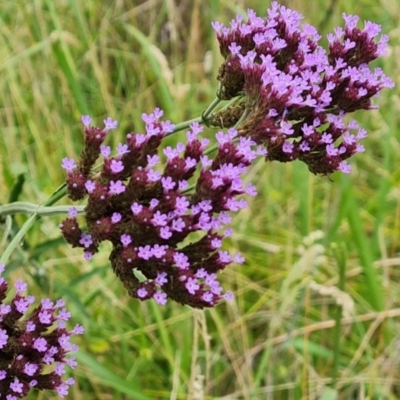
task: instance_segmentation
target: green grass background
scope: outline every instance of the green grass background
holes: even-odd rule
[[[400,399],[400,171],[399,118],[400,4],[398,0],[366,0],[328,1],[290,0],[281,2],[303,13],[306,22],[317,26],[324,35],[342,23],[342,11],[377,22],[390,37],[389,55],[375,63],[394,79],[397,88],[381,93],[378,111],[360,112],[354,116],[370,134],[365,142],[366,152],[353,158],[351,175],[335,174],[330,179],[311,175],[304,164],[255,163],[247,177],[258,186],[259,196],[233,219],[234,234],[224,248],[245,254],[246,264],[227,268],[221,279],[225,288],[235,292],[235,301],[202,312],[172,303],[163,307],[130,299],[109,266],[107,245],[91,262],[84,261],[80,250],[67,248],[57,227],[62,217],[43,218],[33,227],[9,261],[8,278],[13,281],[21,277],[30,284],[30,293],[55,299],[63,296],[73,314],[71,324],[80,323],[85,327],[85,335],[79,338],[78,368],[71,373],[77,381],[67,399],[87,400],[160,399],[325,399]],[[62,157],[78,157],[82,146],[81,114],[90,114],[99,125],[107,115],[119,120],[119,128],[110,135],[109,144],[118,144],[127,132],[142,130],[141,114],[159,106],[174,123],[199,116],[213,98],[217,87],[215,79],[221,59],[210,22],[217,19],[226,22],[249,7],[264,15],[270,1],[244,0],[84,0],[1,0],[0,11],[0,203],[8,203],[11,188],[21,173],[26,178],[19,199],[36,203],[46,200],[65,178],[60,166]],[[54,393],[33,393],[28,399],[55,399]],[[14,230],[27,219],[19,214],[15,219]],[[182,132],[165,143],[184,139]],[[58,204],[68,204],[67,198]]]

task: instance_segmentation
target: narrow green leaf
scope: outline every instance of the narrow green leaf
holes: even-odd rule
[[[165,110],[167,114],[173,121],[177,121],[177,115],[174,98],[172,96],[171,92],[165,79],[163,72],[162,67],[154,52],[155,46],[142,32],[133,26],[128,24],[123,25],[127,32],[131,35],[138,41],[141,46],[143,54],[145,55],[147,60],[149,64],[149,67],[157,79],[157,81],[160,91],[160,97],[163,102],[161,106]]]
[[[79,363],[88,367],[93,374],[92,379],[96,381],[101,384],[106,385],[113,388],[118,391],[127,395],[134,400],[151,400],[151,397],[145,396],[141,391],[139,383],[136,381],[132,381],[128,382],[117,375],[112,371],[99,363],[95,358],[91,356],[87,353],[81,350],[76,353],[76,358]]]

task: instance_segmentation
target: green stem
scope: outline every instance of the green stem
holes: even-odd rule
[[[36,213],[33,213],[23,225],[19,231],[16,234],[4,251],[0,258],[0,264],[6,264],[13,251],[21,242],[25,234],[31,227],[39,217]]]
[[[14,202],[6,205],[0,206],[0,215],[3,216],[8,215],[12,215],[17,213],[21,213],[30,214],[35,213],[39,216],[47,216],[63,214],[67,214],[69,210],[72,206],[68,205],[54,206],[42,206],[27,202]],[[77,210],[78,214],[84,213],[84,206],[74,206]]]
[[[188,128],[192,123],[197,122],[201,124],[205,124],[208,117],[215,108],[221,101],[220,97],[216,97],[202,114],[201,116],[187,121],[185,121],[176,125],[175,126],[174,130],[167,135],[168,136]]]
[[[16,234],[6,248],[0,258],[0,264],[6,264],[14,249],[20,244],[24,237],[27,232],[40,217],[42,215],[51,215],[52,211],[49,209],[53,209],[52,207],[48,207],[56,202],[66,194],[66,184],[62,184],[42,205],[35,205],[31,203],[25,202],[15,202],[20,205],[21,209],[25,209],[24,213],[28,210],[31,215]],[[16,203],[12,203],[5,206],[1,206],[0,211],[0,215],[5,215],[9,214],[2,211],[13,207]],[[60,205],[59,209],[62,207],[67,210],[71,207],[61,206]],[[40,215],[38,211],[43,213]]]
[[[64,183],[58,187],[60,188],[55,189],[57,190],[49,197],[50,198],[43,203],[41,204],[44,206],[50,206],[52,205],[62,198],[67,194],[67,185],[68,184]]]
[[[202,120],[205,121],[211,113],[221,101],[221,99],[217,96],[210,104],[207,108],[202,114]]]
[[[36,204],[28,202],[12,202],[12,203],[1,206],[0,207],[0,216],[3,216],[10,215],[18,213],[25,213],[30,214],[35,211],[38,207]]]
[[[187,121],[181,122],[183,123],[176,124],[174,130],[166,135],[167,136],[169,136],[173,134],[188,128],[191,124],[195,122],[204,123],[203,117],[198,117]]]
[[[246,108],[246,109],[243,113],[240,118],[235,125],[235,129],[237,129],[240,125],[247,117],[250,113],[250,110]]]
[[[341,342],[341,321],[343,312],[342,305],[338,304],[337,303],[335,316],[334,341],[333,345],[334,355],[333,362],[332,383],[332,387],[335,388],[337,381],[340,362]],[[346,262],[346,251],[343,245],[341,248],[335,248],[335,256],[339,272],[339,278],[338,287],[343,293],[345,290]]]

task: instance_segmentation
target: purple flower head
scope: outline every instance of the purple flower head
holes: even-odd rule
[[[26,291],[26,284],[20,281],[15,284],[16,292],[13,298],[6,294],[8,286],[4,279],[0,277],[3,283],[0,283],[0,309],[0,392],[3,399],[17,399],[27,397],[32,387],[41,390],[51,390],[59,392],[59,386],[66,385],[64,395],[68,395],[68,387],[74,382],[69,379],[63,378],[65,366],[75,367],[76,363],[70,362],[69,352],[78,348],[72,344],[68,350],[59,343],[60,338],[67,338],[68,343],[72,335],[83,333],[77,326],[73,331],[68,331],[64,326],[60,327],[58,323],[69,319],[70,314],[64,307],[58,313],[58,309],[64,305],[64,301],[59,301],[55,304],[44,298],[37,307],[30,311],[28,307],[33,301],[33,296],[23,296],[21,292]],[[10,305],[2,303],[6,297],[11,299]],[[0,276],[4,270],[4,265],[0,265]],[[26,304],[22,308],[21,304]],[[6,314],[4,310],[9,310]]]
[[[163,151],[167,159],[164,167],[160,164],[159,149],[162,137],[172,128],[170,124],[159,122],[163,112],[157,108],[153,113],[143,116],[146,126],[146,134],[131,133],[126,136],[126,143],[118,143],[117,158],[110,158],[111,149],[100,143],[105,131],[98,128],[90,128],[90,134],[99,139],[96,143],[97,156],[103,154],[103,168],[95,172],[90,169],[80,171],[84,196],[89,196],[85,211],[86,233],[80,228],[74,215],[70,215],[61,225],[62,232],[71,245],[81,247],[87,260],[92,258],[101,242],[107,240],[111,242],[113,248],[110,257],[113,268],[128,289],[130,295],[142,301],[153,299],[160,304],[165,304],[168,299],[200,308],[215,306],[223,297],[223,290],[217,279],[217,273],[232,262],[242,262],[240,256],[233,259],[223,249],[224,231],[231,222],[230,212],[235,212],[248,206],[242,195],[256,195],[256,190],[251,184],[244,186],[242,177],[251,162],[258,156],[265,156],[266,151],[252,139],[243,136],[233,127],[226,132],[218,132],[216,137],[219,144],[217,155],[212,159],[204,155],[209,140],[197,138],[204,128],[197,123],[192,123],[187,134],[187,144],[178,143],[175,148],[168,147]],[[39,314],[41,325],[53,322],[50,309]],[[54,358],[39,340],[34,346],[46,353],[47,361]],[[67,312],[61,311],[57,321],[61,328],[69,316]],[[199,241],[191,243],[186,240],[191,233],[200,232]],[[90,164],[84,157],[94,149],[82,152],[79,166]],[[189,186],[195,173],[199,175],[194,189],[190,191]],[[113,127],[113,120],[105,121],[108,130]],[[28,306],[22,301],[18,306],[22,312]],[[293,128],[281,123],[287,134]]]
[[[362,109],[370,110],[375,108],[371,101],[382,89],[393,87],[393,82],[379,68],[371,69],[369,63],[386,53],[387,35],[378,36],[382,27],[366,20],[364,29],[357,28],[358,16],[343,14],[345,28],[336,28],[334,33],[328,35],[328,51],[319,44],[320,37],[315,27],[301,24],[302,15],[273,1],[265,19],[258,17],[254,11],[248,9],[248,21],[237,17],[227,28],[217,21],[212,24],[218,38],[221,53],[225,58],[218,77],[221,84],[219,95],[222,99],[240,98],[230,106],[210,117],[210,124],[216,126],[234,126],[240,121],[237,131],[240,136],[250,137],[267,150],[266,159],[287,162],[299,159],[306,163],[312,173],[328,175],[336,171],[348,172],[347,159],[363,148],[356,142],[352,148],[346,141],[346,151],[333,155],[331,146],[328,150],[323,144],[340,147],[344,132],[340,126],[329,121],[331,116],[337,116],[344,123],[346,114]],[[326,125],[325,132],[319,131],[313,121],[319,121],[319,125]],[[221,134],[217,139],[220,145],[224,144],[227,135]],[[250,113],[245,104],[253,104]],[[216,187],[222,182],[218,179],[214,182]]]

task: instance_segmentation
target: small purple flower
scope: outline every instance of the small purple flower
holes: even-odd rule
[[[93,192],[95,190],[96,186],[96,185],[93,181],[89,180],[87,182],[86,180],[85,187],[86,189],[89,194]]]
[[[122,157],[124,155],[129,153],[130,151],[127,144],[125,144],[119,143],[117,146],[117,152],[118,156]]]
[[[57,392],[60,397],[63,398],[68,394],[68,385],[66,384],[62,384],[57,387]]]
[[[126,188],[122,181],[119,180],[115,182],[111,180],[110,183],[109,194],[113,195],[117,195],[125,192]]]
[[[144,288],[140,288],[139,290],[138,288],[137,294],[139,298],[143,298],[147,296],[148,295],[148,291]]]
[[[159,171],[155,171],[152,169],[150,169],[147,173],[147,177],[150,182],[156,182],[160,180],[161,179],[161,175]]]
[[[177,267],[180,269],[185,269],[189,268],[190,265],[188,261],[188,257],[184,254],[183,253],[175,252],[173,257]]]
[[[226,301],[231,301],[235,298],[234,297],[233,293],[229,291],[230,292],[226,292],[224,296],[223,296]]]
[[[231,262],[231,258],[228,252],[226,251],[220,251],[218,252],[219,256],[219,261],[223,263],[229,263]]]
[[[69,313],[64,307],[59,313],[58,316],[58,318],[64,321],[68,321],[70,319],[71,315],[70,311]]]
[[[212,293],[208,291],[207,291],[203,293],[202,298],[205,302],[210,303],[211,303],[214,297]]]
[[[239,264],[243,264],[245,261],[244,257],[240,254],[242,253],[238,253],[234,256],[233,261]]]
[[[161,183],[164,190],[167,191],[172,190],[176,185],[176,184],[172,179],[171,177],[165,177],[161,178]]]
[[[159,291],[153,295],[154,300],[158,303],[156,304],[165,305],[167,301],[167,294],[163,292]]]
[[[143,205],[139,204],[136,202],[131,205],[131,210],[134,215],[135,215],[139,214],[142,210],[143,209]]]
[[[163,226],[165,227],[161,227],[160,232],[160,237],[165,240],[171,239],[172,233],[169,227],[167,226]]]
[[[119,212],[115,212],[112,214],[111,221],[114,225],[115,224],[121,221],[122,220],[122,216]]]
[[[78,364],[76,361],[75,357],[70,357],[67,361],[68,366],[72,368],[73,369],[75,369]]]
[[[170,160],[174,159],[174,158],[179,156],[179,151],[176,149],[174,149],[169,146],[163,150],[163,152],[169,161]]]
[[[27,332],[31,332],[35,330],[36,328],[36,326],[34,322],[30,321],[28,321],[26,328]]]
[[[172,223],[172,230],[179,232],[182,232],[183,230],[186,226],[185,222],[180,218],[176,219],[174,219]]]
[[[152,249],[150,245],[145,245],[147,246],[139,246],[138,251],[138,257],[139,257],[145,260],[149,260],[153,255],[153,253]]]
[[[158,155],[151,155],[153,156],[147,155],[147,166],[149,169],[152,168],[158,164],[160,159],[159,159]]]
[[[184,215],[188,209],[190,203],[189,202],[186,197],[182,196],[183,197],[177,197],[175,201],[175,212],[179,215]]]
[[[105,126],[104,130],[106,131],[114,129],[117,127],[118,123],[115,119],[114,121],[111,117],[109,117],[103,121],[105,125]]]
[[[159,274],[158,272],[156,279],[154,280],[155,282],[156,283],[161,286],[168,282],[167,275],[167,273],[165,272],[160,272]]]
[[[7,331],[3,329],[0,329],[0,349],[4,347],[7,343],[8,339]]]
[[[27,284],[24,282],[20,280],[16,280],[18,281],[14,284],[15,290],[16,288],[18,295],[21,292],[26,291],[27,287]]]
[[[54,305],[52,301],[50,299],[46,298],[41,301],[41,305],[43,309],[51,309]]]
[[[85,127],[85,128],[89,128],[92,121],[92,118],[91,117],[87,115],[83,115],[81,118],[81,121]]]
[[[338,170],[342,171],[342,172],[347,174],[351,172],[351,165],[348,165],[346,161],[341,161],[339,165]]]
[[[43,353],[44,352],[47,350],[47,343],[45,339],[43,338],[39,338],[35,340],[32,347],[36,350]]]
[[[211,245],[213,249],[216,249],[221,247],[222,243],[221,239],[217,238],[215,238],[211,241]]]
[[[72,331],[74,334],[79,335],[83,334],[84,332],[84,328],[82,326],[78,325],[76,325]]]
[[[152,252],[153,256],[159,259],[163,257],[166,253],[168,246],[166,246],[155,244],[153,247]]]
[[[205,169],[209,168],[212,164],[213,161],[206,156],[208,155],[203,155],[205,156],[201,156],[200,159],[203,169]]]
[[[19,378],[15,378],[15,380],[10,384],[10,388],[11,388],[13,392],[21,394],[22,393],[23,385],[18,379]]]
[[[30,303],[27,298],[21,298],[19,299],[14,301],[14,304],[16,309],[20,314],[24,314],[28,309],[30,305]]]
[[[33,364],[28,362],[24,367],[23,372],[29,376],[33,376],[37,371],[38,369],[38,365]]]
[[[173,124],[168,120],[166,121],[161,121],[160,126],[161,124],[161,128],[163,135],[168,134],[173,132],[175,128],[175,125]]]
[[[159,211],[157,211],[154,215],[152,219],[151,218],[151,223],[155,226],[165,226],[167,223],[167,215],[163,214]]]
[[[79,241],[80,244],[85,248],[89,248],[92,244],[93,242],[92,237],[91,235],[86,233],[82,233],[81,238]]]
[[[74,159],[65,157],[65,158],[62,159],[62,168],[68,172],[71,172],[77,168],[77,166]]]
[[[159,200],[158,199],[154,199],[154,197],[150,202],[149,206],[151,210],[155,208],[159,204]]]
[[[122,234],[120,239],[122,244],[123,244],[124,247],[128,246],[132,241],[132,239],[130,235],[126,234]]]
[[[197,283],[197,279],[195,278],[188,278],[187,282],[186,282],[185,286],[189,293],[193,295],[200,287]]]
[[[39,315],[39,320],[41,324],[48,325],[52,323],[52,313],[46,310],[39,312],[38,317]]]
[[[100,147],[100,151],[101,155],[105,158],[108,158],[109,157],[111,153],[111,149],[110,146],[107,146],[103,145],[101,146]]]
[[[124,169],[124,167],[122,161],[118,160],[111,160],[110,168],[112,173],[115,174],[122,172]]]
[[[68,215],[72,218],[75,218],[77,215],[77,211],[76,207],[70,207],[68,211]]]

